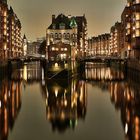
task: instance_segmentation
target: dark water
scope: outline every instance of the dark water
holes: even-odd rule
[[[47,81],[45,77],[45,72],[38,62],[34,63],[26,64],[22,67],[13,69],[13,72],[7,76],[3,76],[0,81],[0,140],[47,140],[85,140],[89,139],[94,140],[140,140],[140,90],[139,83],[132,82],[126,74],[118,70],[104,66],[98,65],[94,65],[90,63],[87,64],[85,72],[78,77],[72,79]]]

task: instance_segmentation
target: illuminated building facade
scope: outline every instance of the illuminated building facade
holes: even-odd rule
[[[130,21],[131,23],[130,19],[130,15],[129,17],[130,13],[130,8],[127,6],[126,6],[123,11],[121,17],[122,28],[122,32],[123,36],[122,35],[123,44],[121,50],[121,58],[128,58],[129,56],[129,51],[127,51],[131,49],[129,47],[128,49],[130,39],[127,38],[131,35],[130,30]]]
[[[5,59],[7,56],[7,19],[8,9],[7,0],[1,0],[0,3],[0,55],[1,59]]]
[[[2,60],[5,60],[11,57],[14,57],[21,56],[22,52],[22,47],[21,30],[21,25],[20,21],[16,15],[11,7],[9,9],[7,4],[7,0],[1,0],[0,3],[0,56]]]
[[[23,52],[22,45],[21,30],[21,25],[20,21],[17,16],[14,12],[12,8],[10,6],[10,9],[8,11],[8,51],[9,49],[8,57],[17,57],[21,56]]]
[[[116,22],[114,26],[111,27],[110,34],[111,38],[110,36],[110,47],[109,51],[111,56],[120,57],[120,51],[122,47],[122,35],[123,37],[122,30],[122,24],[120,22]]]
[[[47,32],[46,38],[47,46],[47,57],[49,57],[48,59],[53,58],[54,60],[55,56],[51,56],[50,56],[54,51],[57,55],[56,56],[57,57],[60,57],[60,59],[64,59],[68,57],[70,57],[66,55],[68,54],[64,52],[69,48],[65,47],[64,50],[65,49],[64,51],[62,50],[63,53],[60,53],[60,51],[58,49],[56,44],[64,44],[60,46],[69,45],[70,49],[74,51],[71,53],[75,53],[75,52],[77,49],[77,24],[75,18],[76,17],[69,17],[62,14],[61,14],[56,17],[54,16],[56,15],[52,15],[52,24],[48,27]],[[58,52],[59,52],[58,55],[57,53]],[[62,49],[63,49],[63,48],[59,48]],[[69,56],[71,57],[71,55]]]
[[[85,14],[82,16],[76,16],[75,19],[76,17],[76,21],[78,26],[77,30],[78,28],[77,37],[77,46],[78,56],[81,57],[86,56],[86,52],[88,51],[88,46],[87,31],[87,20],[85,16]]]
[[[47,52],[46,56],[48,60],[48,54],[52,52],[49,50],[56,51],[57,51],[57,48],[54,47],[50,49],[50,46],[48,51],[48,46],[55,45],[56,44],[60,44],[60,41],[64,46],[64,44],[69,45],[70,45],[71,53],[70,57],[71,57],[72,60],[76,58],[75,57],[80,56],[85,54],[86,40],[87,23],[86,20],[85,16],[78,16],[76,17],[66,16],[62,14],[61,14],[56,17],[54,16],[56,15],[52,15],[52,22],[50,26],[48,27],[46,35],[47,50]],[[64,54],[61,54],[61,57],[68,57],[66,53],[62,53]]]
[[[88,40],[88,55],[91,56],[108,56],[109,55],[109,51],[110,39],[110,34],[103,34],[101,35],[100,35],[96,37],[92,37],[92,38]]]
[[[126,19],[127,23],[125,24],[127,24],[125,32],[126,34],[126,38],[127,46],[129,53],[129,57],[131,58],[140,59],[140,32],[140,0],[128,0],[127,3],[127,5],[125,9],[128,9],[125,15],[126,15]]]

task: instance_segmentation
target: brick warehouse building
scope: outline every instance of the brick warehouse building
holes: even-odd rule
[[[85,52],[86,42],[86,28],[87,24],[85,16],[81,16],[77,17],[66,16],[62,14],[61,14],[56,17],[54,16],[56,15],[52,15],[52,21],[51,25],[47,28],[46,35],[47,54],[46,55],[48,59],[56,57],[58,57],[61,59],[68,58],[67,53],[66,55],[66,50],[69,50],[68,48],[67,48],[69,44],[70,52],[69,57],[74,60],[77,56],[83,56]],[[65,50],[62,50],[62,52],[61,52],[57,49],[59,48],[55,48],[55,46],[58,46],[54,44],[59,44],[59,47],[61,42],[61,46],[63,46],[66,44],[66,46]],[[53,56],[52,55],[54,54],[54,50],[56,55],[57,50],[58,51],[57,55]],[[50,49],[51,47],[52,45],[52,49]],[[59,49],[61,50],[61,48]],[[65,54],[64,52],[65,51]],[[63,47],[62,48],[63,49]]]
[[[0,0],[0,54],[1,60],[5,60],[11,57],[16,57],[21,55],[22,53],[22,46],[21,29],[21,25],[20,21],[17,16],[14,12],[12,8],[13,7],[8,8],[7,0]]]

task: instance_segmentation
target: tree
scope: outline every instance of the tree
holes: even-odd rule
[[[46,54],[46,40],[45,40],[40,44],[39,48],[38,53],[44,55]]]

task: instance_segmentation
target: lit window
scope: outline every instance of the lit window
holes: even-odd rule
[[[136,27],[137,29],[140,28],[140,21],[137,21],[136,23]]]
[[[137,29],[135,28],[137,27],[133,26],[133,30]]]
[[[57,48],[54,50],[59,51],[59,49]]]
[[[56,48],[52,47],[52,51],[55,51],[55,49]]]
[[[127,2],[127,7],[131,6],[130,5],[130,2]]]
[[[127,35],[131,34],[130,33],[130,29],[127,30]]]
[[[140,3],[140,0],[136,0],[136,4]]]
[[[4,12],[4,16],[6,17],[7,16],[7,12],[5,10]]]
[[[67,48],[64,48],[64,51],[67,51]]]
[[[140,13],[135,13],[136,20],[140,20]]]
[[[63,49],[65,48],[61,48],[61,51],[65,50]]]
[[[130,23],[127,23],[127,29],[131,28],[130,27]]]
[[[132,36],[134,39],[136,37],[134,33]]]
[[[138,28],[136,31],[136,37],[139,37],[140,35],[140,30]]]

